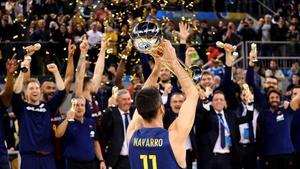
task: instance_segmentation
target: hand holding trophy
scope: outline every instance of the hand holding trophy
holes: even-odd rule
[[[36,44],[25,47],[22,48],[26,50],[26,56],[30,56],[36,52],[37,51],[41,49],[41,44],[40,43],[36,43]]]
[[[253,54],[249,54],[253,57],[252,60],[253,58],[252,62],[255,62],[253,63],[258,62],[257,55],[257,45],[254,43],[252,43],[251,46],[251,53]]]
[[[76,98],[72,98],[71,101],[71,106],[70,110],[67,115],[67,118],[69,122],[73,122],[74,120],[75,111],[77,111],[75,109],[77,102]]]
[[[246,100],[247,104],[252,104],[254,101],[254,97],[250,89],[248,84],[246,83],[245,82],[242,86],[242,90],[246,93]]]
[[[145,54],[149,54],[154,57],[163,57],[164,53],[163,51],[165,50],[164,46],[164,42],[163,38],[162,33],[159,27],[156,23],[146,21],[144,22],[138,23],[133,29],[132,33],[131,34],[131,38],[133,42],[134,47],[140,52]],[[193,70],[184,64],[181,60],[177,58],[178,62],[181,64],[191,77],[198,77],[195,79],[193,79],[195,83],[198,83],[200,79],[198,78],[201,74],[202,70],[198,67],[198,69],[197,70],[194,66]],[[171,67],[170,63],[162,61],[161,64],[163,65],[168,69],[174,74],[174,72]],[[163,58],[161,59],[164,60]]]

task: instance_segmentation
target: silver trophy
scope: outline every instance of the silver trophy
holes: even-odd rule
[[[157,24],[152,22],[147,21],[139,23],[133,28],[132,34],[131,32],[131,37],[134,47],[140,52],[146,54],[150,54],[155,57],[160,57],[164,54],[163,53],[159,53],[158,49],[163,38],[162,32]],[[183,63],[179,58],[178,60],[179,62],[188,73],[193,79],[196,84],[200,81],[201,77],[202,70],[198,67],[197,69],[197,66],[193,66],[190,68]],[[168,63],[161,63],[174,74],[174,71]]]
[[[159,47],[160,43],[163,38],[162,33],[160,29],[156,23],[150,22],[145,21],[138,24],[134,27],[132,32],[131,34],[131,38],[135,47],[139,52],[147,54],[151,54],[153,51]]]

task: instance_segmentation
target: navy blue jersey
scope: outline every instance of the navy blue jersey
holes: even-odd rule
[[[46,102],[42,102],[38,105],[33,105],[23,101],[21,94],[13,94],[12,108],[18,119],[19,125],[19,130],[20,144],[19,148],[21,152],[33,152],[40,151],[49,153],[53,153],[53,134],[51,124],[51,118],[56,112],[63,100],[66,94],[65,90],[61,91],[57,91],[55,95],[50,101]]]
[[[294,147],[296,152],[300,152],[300,110],[297,110],[295,113],[293,120],[292,131],[292,139]]]
[[[289,107],[288,109],[284,109],[282,108],[273,113],[269,110],[264,111],[260,113],[260,117],[263,123],[262,127],[264,132],[262,138],[263,136],[264,142],[264,154],[269,156],[270,155],[286,154],[295,152],[294,151],[294,147],[292,143],[291,134],[292,121],[293,119],[294,111]]]
[[[64,154],[64,156],[68,159],[85,162],[86,161],[91,161],[95,158],[94,143],[95,140],[97,136],[96,135],[96,128],[94,120],[89,118],[84,117],[83,123],[77,120],[73,122],[69,122],[65,133],[63,139],[65,147]]]
[[[176,160],[171,147],[169,140],[169,132],[162,128],[142,128],[142,129],[135,131],[130,141],[129,146],[129,157],[131,169],[178,169],[180,168]]]

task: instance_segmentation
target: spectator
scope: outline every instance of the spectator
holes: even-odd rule
[[[227,26],[227,30],[225,34],[223,34],[223,41],[230,44],[235,45],[236,45],[240,42],[241,38],[240,39],[239,35],[236,34],[236,27],[234,23],[233,22],[229,22]]]
[[[264,22],[260,22],[260,27],[258,31],[259,36],[260,35],[262,43],[263,42],[267,42],[271,41],[271,28],[272,20],[272,16],[267,14],[264,18]],[[269,45],[262,45],[261,54],[259,55],[264,56],[271,56],[271,51],[269,47]]]
[[[265,74],[267,78],[268,77],[273,76],[277,78],[279,82],[278,85],[280,87],[278,87],[281,91],[282,87],[282,81],[283,81],[285,77],[282,71],[282,70],[279,69],[277,63],[277,61],[276,60],[272,60],[270,61],[270,65],[269,69],[267,69]]]
[[[88,40],[90,45],[93,46],[94,46],[100,43],[102,38],[103,38],[103,34],[99,31],[99,24],[97,22],[93,22],[91,25],[91,29],[88,31],[87,32]]]
[[[289,26],[289,29],[286,35],[287,40],[293,42],[290,45],[289,52],[289,56],[297,56],[299,52],[299,45],[298,43],[300,39],[300,35],[298,30],[296,29],[296,25],[291,23]]]
[[[240,25],[238,27],[237,31],[241,36],[243,41],[253,41],[257,40],[257,34],[253,26],[253,20],[248,18],[247,19],[241,20]]]

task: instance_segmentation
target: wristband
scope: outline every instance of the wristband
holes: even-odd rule
[[[21,72],[25,73],[28,72],[28,68],[26,67],[22,67],[20,68]]]

